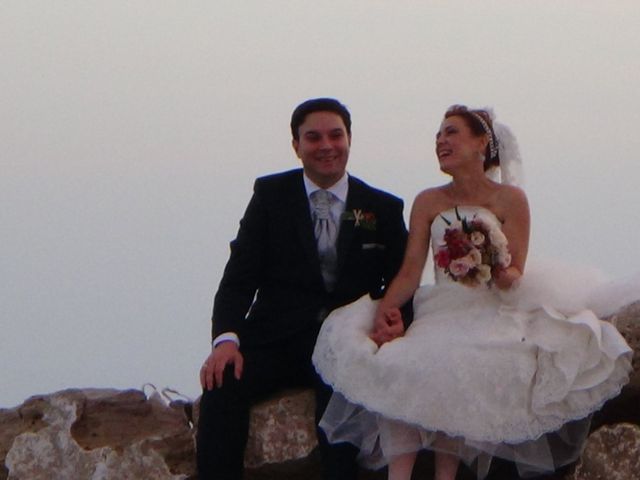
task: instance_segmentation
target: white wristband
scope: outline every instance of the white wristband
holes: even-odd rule
[[[231,341],[235,343],[235,344],[239,346],[240,344],[239,338],[236,333],[232,332],[226,332],[224,333],[219,335],[214,339],[212,343],[212,347],[214,348],[221,343],[225,342],[226,341]]]

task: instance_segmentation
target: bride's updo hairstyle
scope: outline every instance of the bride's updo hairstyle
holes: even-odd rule
[[[485,152],[484,169],[485,172],[494,167],[498,167],[500,164],[498,149],[498,141],[493,130],[493,123],[491,117],[487,111],[479,109],[471,110],[467,107],[463,105],[452,105],[445,113],[444,118],[448,118],[454,116],[458,116],[462,118],[475,136],[481,136],[488,135],[489,139]]]

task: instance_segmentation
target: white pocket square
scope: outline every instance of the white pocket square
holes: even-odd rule
[[[371,250],[376,249],[383,250],[387,247],[385,245],[377,243],[363,243],[362,246],[362,250]]]

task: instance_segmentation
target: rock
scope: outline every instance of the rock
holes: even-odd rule
[[[148,398],[141,390],[83,389],[73,389],[30,398],[17,408],[0,412],[0,463],[4,466],[0,473],[0,480],[80,479],[91,478],[106,480],[125,478],[134,479],[176,479],[196,478],[194,428],[190,421],[191,414],[197,422],[199,405],[177,400],[168,405],[155,393]],[[315,404],[313,390],[288,390],[255,406],[251,411],[249,437],[245,460],[248,478],[285,478],[310,480],[309,472],[319,471],[319,458],[311,454],[317,444],[314,421]]]
[[[35,427],[29,427],[30,423],[12,421],[19,431],[7,451],[4,463],[8,480],[96,479],[105,480],[148,478],[163,480],[187,479],[195,474],[194,449],[192,429],[183,412],[170,408],[157,398],[148,399],[144,393],[137,390],[86,389],[82,390],[67,390],[49,395],[30,398],[15,412],[4,412],[10,419],[27,411]]]
[[[0,409],[0,442],[0,480],[6,480],[9,473],[5,465],[4,459],[11,448],[16,437],[26,432],[37,432],[46,427],[46,423],[43,419],[44,401],[38,398],[34,398],[25,402],[22,406],[12,409]]]
[[[619,424],[610,426],[605,426],[593,433],[588,439],[581,460],[572,476],[567,480],[640,480],[640,426],[629,424]]]
[[[632,363],[633,367],[633,372],[630,381],[629,386],[633,387],[640,388],[640,300],[626,307],[611,317],[610,322],[618,329],[634,352]]]
[[[308,456],[317,445],[314,415],[315,407],[314,394],[312,390],[290,390],[265,401],[252,409],[250,417],[250,430],[245,458],[245,466],[252,468],[258,467],[267,463],[281,463],[289,460],[302,459]]]
[[[633,370],[630,377],[630,381],[622,390],[620,395],[606,402],[602,409],[594,414],[592,424],[594,430],[606,425],[621,423],[630,423],[640,425],[640,387],[640,302],[636,302],[624,308],[608,319],[621,333],[629,345],[634,351],[632,362]]]

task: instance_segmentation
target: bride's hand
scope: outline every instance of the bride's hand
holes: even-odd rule
[[[404,335],[404,325],[401,313],[398,308],[391,308],[378,313],[375,318],[373,330],[369,337],[379,346],[387,342]]]
[[[506,290],[513,287],[517,285],[518,281],[522,275],[520,271],[516,268],[512,266],[499,270],[496,274],[494,278],[494,282],[497,287],[502,290]]]

